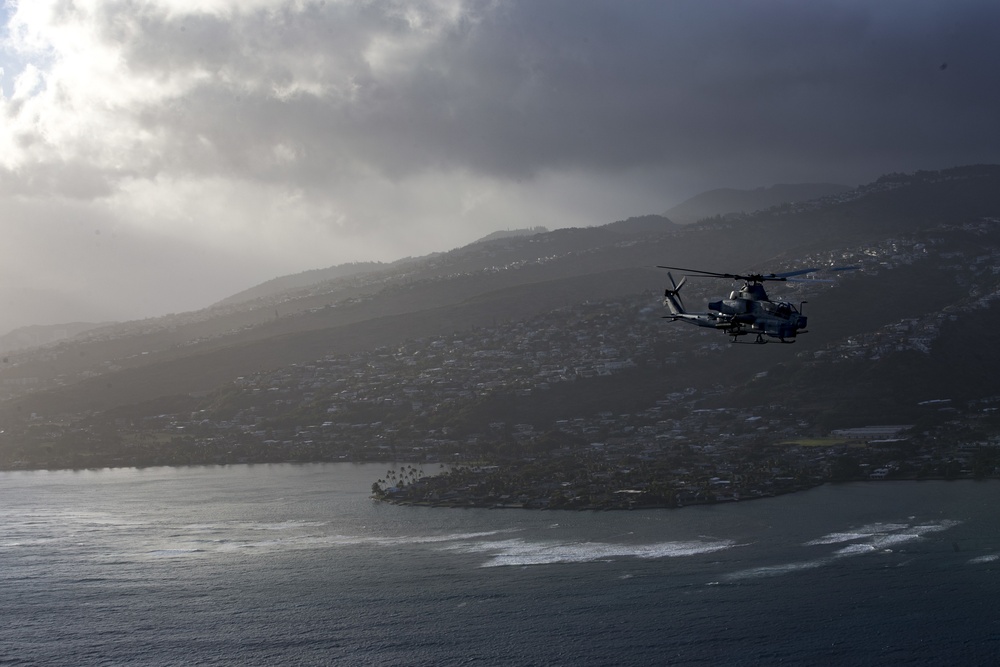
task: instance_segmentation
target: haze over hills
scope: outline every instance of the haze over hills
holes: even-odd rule
[[[548,232],[549,230],[541,226],[538,226],[530,228],[502,230],[494,232],[479,239],[475,243],[485,242],[509,238],[528,236]]]
[[[839,194],[852,190],[850,186],[825,183],[803,183],[801,184],[782,184],[748,190],[728,188],[713,189],[690,198],[666,211],[663,215],[680,224],[690,224],[706,218],[718,216],[743,215],[784,204],[802,202]]]
[[[37,325],[18,328],[0,337],[0,352],[4,353],[48,345],[72,338],[83,333],[115,324],[110,322],[98,323],[91,323],[75,322],[56,325]]]
[[[249,384],[263,397],[275,386],[283,409],[267,408],[276,419],[337,424],[383,423],[382,428],[400,429],[436,404],[427,418],[462,432],[500,421],[543,428],[557,420],[642,410],[681,390],[703,392],[706,405],[782,405],[800,413],[812,431],[873,421],[906,423],[926,417],[926,400],[978,401],[993,396],[994,333],[1000,284],[993,267],[1000,265],[1000,166],[972,166],[941,171],[888,175],[860,188],[804,203],[774,208],[731,221],[718,219],[681,227],[660,216],[646,216],[597,227],[558,230],[484,241],[445,253],[339,274],[246,300],[230,300],[206,310],[112,326],[47,348],[11,354],[0,372],[5,398],[0,408],[7,432],[0,440],[0,460],[33,460],[25,435],[140,424],[161,414],[204,414],[206,420],[234,423],[254,403],[235,388]],[[787,283],[768,288],[774,298],[806,302],[811,331],[795,345],[734,346],[721,334],[660,319],[664,273],[658,263],[717,271],[783,271],[806,267],[859,266],[858,271],[834,275],[835,283]],[[730,289],[727,281],[688,281],[683,298],[693,311]],[[290,393],[285,384],[321,361],[343,371]]]
[[[386,266],[378,262],[357,262],[320,269],[311,270],[291,275],[278,277],[233,295],[220,301],[214,305],[221,306],[262,298],[287,292],[343,277],[375,271]]]

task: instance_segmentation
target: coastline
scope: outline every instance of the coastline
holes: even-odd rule
[[[798,493],[829,484],[863,483],[874,484],[889,482],[954,481],[983,481],[997,477],[976,478],[970,475],[955,477],[941,475],[925,476],[907,475],[886,478],[814,479],[790,485],[774,485],[768,490],[752,490],[740,492],[714,492],[710,490],[681,489],[668,498],[661,495],[654,497],[633,490],[617,491],[591,499],[581,500],[567,499],[565,495],[556,496],[523,492],[515,496],[496,497],[487,495],[463,494],[456,489],[442,492],[440,483],[432,485],[428,482],[436,478],[422,478],[405,487],[372,492],[372,500],[398,506],[457,509],[600,511],[620,511],[678,509],[689,506],[744,502]]]

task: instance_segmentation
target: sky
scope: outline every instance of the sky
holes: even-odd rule
[[[0,334],[23,325],[138,319],[197,309],[273,277],[355,261],[386,261],[452,249],[501,229],[581,227],[659,212],[707,189],[809,182],[864,184],[883,174],[1000,161],[1000,4],[993,0],[669,0],[6,0],[0,12],[0,245]]]

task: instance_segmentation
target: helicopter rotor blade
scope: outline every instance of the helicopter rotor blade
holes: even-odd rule
[[[815,272],[819,270],[819,268],[813,267],[811,268],[803,269],[787,272],[776,274],[771,274],[761,277],[766,280],[770,279],[777,280],[784,280],[793,276],[802,275]]]
[[[709,277],[712,278],[719,278],[735,280],[742,280],[753,283],[758,283],[766,281],[787,281],[790,277],[812,273],[821,270],[817,267],[813,267],[780,273],[760,274],[755,273],[745,274],[741,274],[723,273],[677,267],[658,265],[658,268],[662,268],[670,270],[676,270],[686,272],[684,277],[701,278]]]
[[[688,276],[693,277],[713,277],[735,279],[741,279],[742,276],[734,274],[712,272],[700,270],[658,265],[659,268],[682,271]]]

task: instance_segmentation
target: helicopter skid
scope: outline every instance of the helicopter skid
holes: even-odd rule
[[[737,340],[735,336],[744,336],[747,334],[737,334],[733,336],[732,343],[738,345],[767,345],[767,339],[761,334],[757,334],[757,338],[751,341],[747,340]]]
[[[769,342],[764,336],[764,334],[758,333],[753,341],[741,341],[737,338],[746,335],[750,332],[729,333],[732,337],[731,344],[738,344],[763,345]],[[794,344],[797,340],[794,338],[790,339],[782,338],[778,338],[778,341],[783,344]]]

